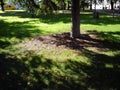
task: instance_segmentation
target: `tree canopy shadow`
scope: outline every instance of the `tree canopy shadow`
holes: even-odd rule
[[[0,89],[3,90],[10,90],[8,89],[15,90],[62,90],[60,89],[67,90],[119,90],[120,88],[120,77],[119,79],[120,73],[120,54],[118,53],[112,56],[107,55],[98,53],[92,50],[86,49],[90,47],[101,49],[108,49],[112,51],[120,50],[120,40],[119,36],[120,32],[105,32],[89,31],[89,34],[83,34],[78,38],[72,38],[70,37],[70,33],[66,33],[54,35],[49,36],[56,39],[52,39],[52,44],[54,44],[57,46],[62,46],[62,45],[73,50],[76,50],[83,53],[85,57],[89,58],[90,62],[90,64],[86,64],[75,60],[67,60],[66,62],[62,63],[56,62],[41,55],[41,56],[34,55],[34,52],[26,52],[28,53],[23,52],[20,54],[22,54],[19,58],[19,55],[12,55],[9,53],[4,53],[0,52]],[[4,21],[0,21],[0,28],[1,26],[0,34],[0,38],[7,38],[9,39],[15,37],[19,39],[25,39],[23,38],[34,36],[33,34],[36,33],[42,33],[42,31],[35,29],[36,30],[32,30],[30,29],[35,27],[33,26],[29,26],[27,23],[29,22],[18,22],[8,23]],[[0,40],[0,47],[4,48],[10,45],[10,44],[9,40],[8,42]],[[45,20],[43,17],[43,22],[54,23],[58,21],[56,20],[48,19],[47,20],[45,16]],[[51,41],[46,42],[50,44]]]
[[[0,13],[1,16],[5,17],[10,16],[14,17],[15,16],[22,18],[39,18],[40,22],[51,24],[59,22],[68,23],[72,22],[71,21],[71,15],[69,14],[52,14],[44,15],[40,15],[36,17],[33,17],[28,13],[24,11],[7,11],[3,13]]]
[[[78,62],[72,61],[68,64],[70,69],[71,69],[77,73],[79,74],[81,70],[82,71],[84,72],[86,76],[84,80],[85,86],[87,89],[82,89],[85,90],[90,90],[88,89],[96,90],[118,90],[120,89],[120,85],[119,81],[120,69],[119,71],[120,67],[119,68],[120,64],[120,55],[116,55],[112,57],[111,55],[111,57],[103,54],[99,54],[88,50],[84,50],[85,55],[89,57],[90,59],[91,57],[91,64],[89,65],[83,64]],[[106,65],[110,65],[110,67],[108,66]],[[76,68],[73,68],[74,67]]]
[[[0,40],[0,48],[4,48],[9,46],[10,45],[12,44],[8,41],[4,41]]]
[[[50,73],[44,71],[48,68],[51,68],[51,65],[53,65],[51,61],[52,60],[46,59],[46,61],[42,61],[43,57],[37,56],[33,56],[32,58],[32,54],[31,57],[23,58],[21,60],[19,59],[14,55],[12,55],[8,53],[0,53],[0,58],[1,56],[0,61],[0,86],[1,90],[6,90],[10,89],[15,90],[39,90],[39,89],[43,90],[43,89],[48,87],[49,86],[45,83],[45,79],[46,80],[52,77],[50,74]],[[39,67],[42,67],[39,70],[41,71],[37,71],[38,66]],[[26,55],[30,55],[31,54],[26,54]],[[25,63],[26,61],[27,63],[27,64]],[[33,59],[30,59],[31,58]]]
[[[25,65],[23,65],[25,64],[21,62],[16,60],[15,58],[7,58],[9,54],[5,53],[0,53],[0,58],[1,56],[0,61],[0,86],[1,90],[6,90],[11,89],[16,90],[16,89],[20,90],[20,89],[24,90],[24,87],[28,86],[27,85],[27,83],[26,78],[28,74],[29,76],[29,71]]]
[[[12,16],[16,16],[22,18],[33,18],[30,14],[25,11],[21,10],[11,11],[12,10],[8,11],[4,11],[3,13],[0,13],[1,16],[5,17]]]
[[[22,18],[39,18],[40,22],[46,23],[48,24],[52,24],[60,22],[66,23],[70,23],[71,21],[71,15],[70,13],[66,13],[62,14],[64,13],[60,14],[59,13],[57,14],[52,14],[44,15],[40,15],[37,17],[30,17],[32,16],[28,13],[24,11],[6,11],[8,12],[0,13],[0,15],[4,17],[11,16],[16,16]],[[116,24],[120,24],[120,17],[118,16],[119,17],[114,17],[114,18],[111,16],[106,15],[102,14],[100,14],[100,19],[95,20],[94,18],[93,20],[93,16],[92,13],[81,13],[80,16],[80,20],[81,24],[86,24],[101,25]]]
[[[93,20],[93,15],[91,14],[81,14],[80,20],[81,24],[87,24],[100,25],[107,25],[112,24],[112,25],[116,24],[120,24],[120,16],[117,16],[113,18],[114,17],[103,14],[100,14],[99,16],[100,18],[96,20],[94,18]]]
[[[16,56],[8,54],[9,53],[0,53],[0,86],[1,90],[6,90],[10,89],[15,90],[37,90],[41,89],[42,90],[46,89],[51,90],[62,90],[60,89],[67,90],[92,90],[118,90],[120,89],[120,82],[119,84],[120,78],[119,80],[120,72],[120,55],[118,54],[117,54],[114,56],[110,56],[103,54],[99,54],[95,52],[85,49],[82,50],[82,51],[86,57],[90,58],[90,65],[74,60],[69,60],[63,63],[53,62],[55,61],[46,58],[42,56],[38,56],[31,54],[26,54],[27,57],[26,57],[19,59]],[[62,71],[63,74],[60,73],[59,70]]]
[[[53,15],[55,14],[51,15],[42,15],[39,17],[41,22],[50,24],[59,23],[57,22],[70,23],[71,21],[71,15],[69,14],[59,14]]]
[[[93,15],[90,13],[81,13],[80,16],[80,23],[83,24],[99,25],[105,25],[114,24],[112,25],[116,24],[120,24],[120,17],[116,17],[112,18],[114,17],[106,15],[101,14],[103,15],[100,15],[100,19],[95,20],[94,18],[93,20]],[[41,22],[47,23],[50,24],[60,22],[66,23],[70,23],[71,21],[71,14],[67,13],[66,14],[62,14],[50,15],[42,15],[39,17]]]
[[[0,37],[4,37],[9,38],[15,37],[21,39],[27,37],[33,36],[34,33],[38,33],[40,34],[43,32],[40,30],[35,29],[35,26],[30,25],[29,26],[28,21],[22,22],[14,22],[10,23],[3,21],[0,20],[0,26],[1,28],[0,33]],[[32,30],[33,29],[35,30]]]
[[[113,51],[120,50],[119,45],[120,47],[119,36],[117,38],[116,35],[119,35],[119,32],[96,32],[98,31],[94,32],[94,35],[99,35],[99,38],[103,37],[102,38],[104,39],[99,39],[95,37],[91,36],[91,34],[84,34],[80,36],[82,37],[76,38],[71,38],[69,33],[65,33],[61,35],[53,35],[53,37],[57,39],[54,43],[56,43],[57,46],[62,46],[60,45],[66,46],[66,47],[71,49],[78,50],[84,54],[84,55],[90,59],[90,65],[82,64],[81,62],[71,61],[70,62],[68,65],[69,66],[68,68],[74,71],[79,75],[80,71],[82,71],[88,76],[86,76],[84,81],[86,89],[85,88],[82,90],[90,90],[87,88],[90,88],[94,90],[109,90],[113,89],[114,90],[118,90],[120,89],[120,85],[119,81],[120,81],[119,77],[120,73],[120,53],[113,55],[115,56],[110,56],[105,54],[101,54],[97,52],[87,49],[87,47],[97,48],[101,50],[101,49],[105,49],[108,50],[108,49]],[[88,32],[91,33],[93,32]]]
[[[107,49],[115,51],[116,50],[120,50],[120,39],[119,32],[120,34],[119,30],[118,32],[103,32],[91,31],[87,31],[90,33],[86,34],[81,34],[79,38],[74,38],[70,37],[70,33],[66,33],[53,35],[51,37],[55,38],[57,40],[53,41],[57,46],[63,45],[69,48],[79,50],[83,48],[89,47],[93,47],[101,49]]]
[[[30,37],[28,38],[33,37],[39,35],[39,36],[44,33],[48,33],[48,32],[35,28],[35,26],[29,25],[29,21],[21,22],[13,22],[9,23],[2,20],[0,20],[0,28],[1,26],[0,33],[0,48],[4,48],[11,45],[13,43],[13,39],[15,43],[21,40],[22,41],[24,39]]]
[[[15,90],[46,90],[44,89],[53,90],[59,90],[63,89],[64,90],[68,89],[70,90],[79,89],[84,90],[85,87],[81,87],[83,86],[81,81],[80,80],[78,84],[78,80],[68,75],[67,73],[65,76],[60,74],[60,72],[56,70],[52,70],[53,68],[57,68],[61,70],[62,70],[63,67],[62,67],[58,64],[49,59],[45,58],[42,56],[33,56],[30,54],[28,54],[29,58],[28,57],[23,58],[20,60],[13,55],[11,55],[7,53],[0,53],[1,58],[0,59],[0,86],[1,90],[6,90],[10,89]],[[67,69],[67,65],[65,65],[67,72],[68,70]],[[72,71],[70,72],[74,73],[74,71]],[[77,73],[77,75],[81,75],[79,74]],[[77,80],[77,82],[75,81]]]
[[[107,48],[113,50],[120,50],[120,46],[119,48],[120,44],[120,32],[119,31],[113,32],[115,31],[111,32],[98,32],[94,30],[95,31],[89,31],[88,29],[88,32],[93,34],[96,35],[98,35],[101,39],[102,37],[102,42],[101,43]]]

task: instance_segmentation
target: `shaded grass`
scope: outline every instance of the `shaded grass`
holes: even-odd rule
[[[120,70],[119,72],[120,67],[119,54],[113,55],[115,56],[110,56],[102,54],[99,54],[95,52],[84,49],[82,53],[84,53],[86,57],[90,58],[89,59],[91,64],[90,65],[82,62],[79,60],[80,58],[78,60],[72,59],[67,60],[63,62],[58,62],[48,58],[50,57],[45,57],[41,55],[33,55],[34,52],[30,53],[23,54],[26,56],[21,57],[21,54],[20,57],[22,58],[18,58],[17,59],[18,55],[12,55],[5,53],[1,53],[0,55],[2,56],[0,62],[0,67],[1,84],[2,90],[9,89],[22,89],[33,90],[33,89],[37,90],[42,89],[42,90],[46,89],[53,90],[59,90],[64,89],[64,90],[68,89],[73,90],[78,89],[83,90],[109,89],[115,89],[119,90],[120,87],[118,86],[120,85],[119,80]]]
[[[0,52],[0,86],[1,90],[6,90],[10,89],[15,90],[59,90],[63,89],[64,90],[115,90],[119,90],[120,88],[119,78],[120,74],[120,35],[119,36],[120,21],[119,17],[111,18],[111,16],[105,15],[101,15],[99,20],[94,20],[91,13],[81,13],[81,24],[82,32],[90,32],[88,34],[79,39],[75,39],[69,40],[69,38],[66,38],[64,43],[64,38],[58,36],[55,37],[59,43],[57,48],[55,48],[50,46],[49,45],[47,49],[45,48],[40,49],[41,51],[25,50],[17,45],[23,41],[28,41],[30,38],[39,36],[64,32],[68,32],[70,29],[70,14],[62,14],[47,16],[40,16],[40,18],[32,18],[26,13],[22,11],[8,11],[4,13],[0,13]],[[95,35],[100,38],[92,38],[88,35]],[[58,48],[62,45],[67,48]],[[83,42],[80,42],[82,38]],[[98,42],[95,44],[92,42]]]

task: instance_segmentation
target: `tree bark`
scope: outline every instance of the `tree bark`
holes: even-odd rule
[[[71,37],[76,38],[80,36],[80,0],[72,0],[72,28]]]
[[[110,4],[111,2],[111,10],[115,9],[114,8],[113,4],[114,6],[114,2],[111,0]]]

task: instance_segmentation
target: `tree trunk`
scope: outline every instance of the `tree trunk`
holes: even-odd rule
[[[96,9],[96,0],[93,2],[95,3],[95,7],[93,13],[93,18],[95,19],[99,19],[99,14]]]
[[[113,4],[114,6],[114,4],[112,0],[111,1],[111,10],[115,9],[114,8]]]
[[[80,0],[72,0],[72,28],[71,37],[76,38],[80,36]]]
[[[90,10],[92,10],[92,0],[90,0]]]
[[[4,4],[3,0],[0,0],[1,4],[1,10],[4,11]]]
[[[81,5],[83,12],[85,9],[85,1],[83,0],[81,1]]]

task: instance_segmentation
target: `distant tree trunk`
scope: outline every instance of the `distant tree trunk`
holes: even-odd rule
[[[66,5],[65,0],[61,0],[62,2],[62,7],[64,11],[66,9]]]
[[[71,6],[71,1],[68,1],[68,10],[70,10]]]
[[[96,9],[96,3],[97,5],[96,0],[94,0],[95,7],[93,13],[93,17],[94,19],[98,19],[99,18],[99,14]]]
[[[90,10],[92,10],[92,0],[90,0]]]
[[[3,0],[0,0],[1,4],[1,8],[3,12],[4,10],[4,4]]]
[[[85,1],[83,0],[81,1],[81,5],[83,12],[85,9]]]
[[[79,37],[80,35],[80,0],[72,0],[72,29],[71,36],[75,38]]]
[[[115,9],[114,8],[113,6],[114,4],[112,0],[110,1],[111,3],[111,10]]]
[[[62,5],[60,7],[62,8],[60,8],[63,12],[63,14],[65,9],[66,11],[66,5],[65,0],[59,0],[59,3]]]

